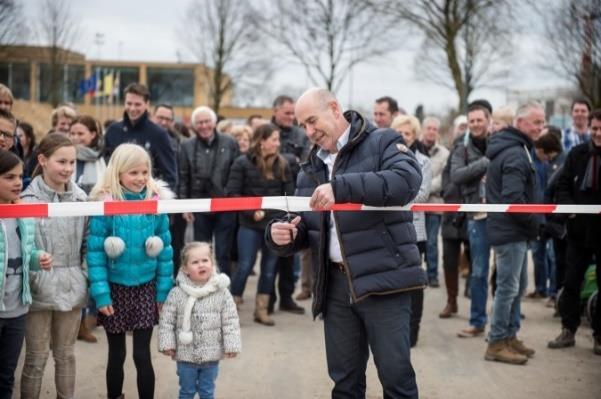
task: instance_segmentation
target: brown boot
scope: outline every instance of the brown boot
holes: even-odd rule
[[[88,328],[88,330],[92,331],[97,328],[97,316],[93,315],[92,315],[85,317],[85,321]]]
[[[233,296],[233,299],[236,306],[236,309],[239,310],[241,305],[243,304],[243,300],[241,296]]]
[[[528,347],[524,345],[523,341],[522,341],[516,338],[518,337],[513,337],[507,341],[508,344],[511,349],[520,354],[527,356],[528,358],[532,358],[536,352],[535,350]]]
[[[459,283],[458,270],[449,270],[448,268],[444,268],[444,274],[445,284],[447,292],[447,304],[443,310],[439,315],[440,318],[448,318],[457,313],[458,311],[457,303],[458,287]]]
[[[493,343],[489,343],[487,349],[485,353],[485,360],[492,361],[497,361],[510,364],[523,365],[528,361],[528,357],[519,353],[515,351],[511,348],[506,340],[501,340]]]
[[[94,337],[88,328],[87,324],[85,319],[81,319],[80,326],[77,339],[82,340],[89,343],[96,343],[97,341],[96,337]]]
[[[254,321],[261,324],[268,326],[274,326],[275,322],[270,318],[267,311],[270,295],[268,294],[256,294],[256,306],[254,314]]]

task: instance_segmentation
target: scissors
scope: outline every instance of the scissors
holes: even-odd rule
[[[286,211],[285,219],[289,224],[294,218],[290,213],[288,199],[287,194],[285,191],[285,195]],[[294,240],[294,238],[292,230],[289,230],[291,242],[295,241]]]

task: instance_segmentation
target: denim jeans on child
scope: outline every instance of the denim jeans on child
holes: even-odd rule
[[[525,241],[522,241],[496,246],[494,248],[496,252],[497,274],[497,287],[493,303],[493,311],[491,321],[491,328],[489,336],[489,342],[493,343],[507,338],[511,338],[515,337],[519,329],[520,305],[521,298],[527,283],[527,273],[524,272],[527,265],[528,243]]]
[[[218,361],[199,364],[184,362],[177,362],[177,372],[179,379],[180,389],[178,399],[194,399],[196,392],[203,399],[214,399],[215,384],[218,374]]]
[[[437,214],[425,213],[426,225],[427,241],[426,254],[427,272],[428,280],[438,280],[438,239],[441,223],[441,215]]]
[[[471,273],[470,280],[471,298],[470,325],[474,327],[483,329],[486,325],[487,319],[486,307],[488,294],[488,283],[490,252],[490,246],[487,234],[486,225],[486,218],[479,220],[468,220],[468,229],[471,258]]]
[[[273,290],[273,286],[275,277],[275,270],[277,265],[278,259],[277,255],[266,246],[264,238],[264,231],[252,229],[241,225],[238,232],[238,268],[232,277],[231,290],[232,295],[242,297],[247,279],[255,263],[258,251],[261,250],[261,267],[257,290],[258,294],[271,294]]]

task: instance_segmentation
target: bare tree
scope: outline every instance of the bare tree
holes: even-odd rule
[[[71,12],[70,2],[67,0],[44,0],[41,6],[37,29],[37,34],[41,43],[48,48],[45,50],[49,65],[50,73],[49,101],[55,108],[60,102],[61,87],[63,87],[64,67],[69,61],[69,54],[66,50],[72,49],[80,33],[79,26],[76,22]]]
[[[418,76],[455,90],[458,96],[458,112],[465,111],[470,94],[477,88],[498,85],[508,76],[509,57],[511,53],[511,29],[515,29],[515,23],[510,23],[511,13],[510,0],[435,0],[389,1],[367,0],[369,4],[379,11],[381,15],[395,14],[400,20],[408,23],[424,35],[420,53],[416,60],[415,68]]]
[[[218,113],[220,107],[228,96],[233,96],[234,86],[242,92],[254,89],[264,81],[270,70],[266,49],[260,47],[257,31],[253,26],[257,18],[248,2],[240,2],[233,0],[193,0],[189,5],[179,33],[196,59],[205,66],[204,73],[211,107]]]
[[[24,22],[21,4],[14,0],[0,0],[0,51],[5,52],[8,46],[24,41],[28,33]]]
[[[546,66],[551,68],[557,75],[574,82],[581,94],[591,102],[595,108],[601,108],[601,0],[562,0],[553,7],[539,9],[545,23],[545,35],[547,46]]]
[[[354,66],[373,61],[398,48],[394,39],[399,30],[391,17],[378,15],[365,1],[355,0],[307,0],[299,2],[292,0],[278,0],[270,3],[273,10],[271,14],[266,14],[266,22],[260,25],[264,33],[281,46],[283,54],[303,67],[308,77],[315,85],[326,87],[336,93]]]

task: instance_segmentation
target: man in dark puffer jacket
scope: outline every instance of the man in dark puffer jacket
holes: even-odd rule
[[[418,398],[414,371],[410,361],[409,335],[410,297],[406,291],[424,289],[426,278],[421,266],[411,212],[378,211],[372,212],[305,212],[290,222],[274,222],[266,229],[266,238],[272,247],[281,254],[288,254],[310,246],[313,250],[315,273],[313,316],[322,315],[324,319],[327,362],[330,376],[335,383],[332,397],[363,397],[365,393],[365,369],[371,348],[386,398]],[[359,203],[381,207],[407,204],[415,198],[421,183],[421,171],[414,156],[403,143],[401,136],[389,129],[378,129],[353,110],[343,113],[335,97],[328,90],[315,88],[304,93],[296,104],[295,113],[310,140],[316,144],[298,177],[297,196],[311,196],[311,208],[330,209],[334,203]]]
[[[488,339],[489,344],[484,358],[511,364],[524,364],[536,352],[523,344],[516,336],[520,326],[520,302],[527,283],[527,258],[529,242],[537,238],[542,216],[525,213],[492,213],[488,215],[487,226],[488,238],[496,253],[497,275],[496,279],[497,287],[494,299],[490,333]],[[487,148],[486,155],[490,160],[487,171],[486,179],[487,183],[486,196],[487,204],[529,204],[542,202],[542,192],[537,188],[538,184],[534,162],[535,155],[533,141],[539,138],[545,123],[544,107],[537,103],[528,103],[517,109],[514,127],[509,127],[493,135]]]

